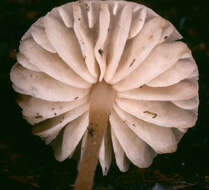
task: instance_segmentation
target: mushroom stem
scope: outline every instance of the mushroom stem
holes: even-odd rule
[[[100,147],[107,127],[108,126],[109,114],[110,114],[115,97],[115,93],[111,86],[110,86],[104,82],[101,82],[94,85],[91,92],[90,104],[89,123],[88,132],[86,141],[80,163],[78,176],[77,177],[74,190],[89,190],[92,188],[93,184],[94,175],[98,161]]]

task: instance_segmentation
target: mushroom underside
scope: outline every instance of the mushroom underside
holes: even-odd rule
[[[68,3],[53,10],[33,24],[23,37],[20,46],[16,64],[12,68],[10,75],[14,90],[19,93],[18,103],[22,110],[23,117],[33,126],[33,133],[44,139],[46,143],[52,145],[57,160],[62,161],[72,156],[75,150],[79,145],[81,150],[78,177],[76,183],[76,190],[84,188],[91,189],[95,169],[98,159],[104,175],[107,175],[114,155],[118,168],[123,172],[127,171],[130,162],[143,169],[150,166],[156,154],[176,152],[178,143],[186,131],[196,124],[199,101],[198,94],[198,70],[190,50],[183,42],[178,41],[182,38],[173,25],[150,9],[137,3],[122,1],[84,1]],[[84,179],[84,174],[89,177]]]

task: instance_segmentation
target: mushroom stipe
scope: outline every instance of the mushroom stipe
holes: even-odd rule
[[[148,7],[133,2],[114,0],[105,1],[95,0],[84,0],[65,4],[55,8],[35,22],[23,36],[20,45],[16,63],[11,70],[10,77],[14,90],[21,95],[17,101],[22,110],[22,116],[33,126],[33,133],[45,140],[46,144],[50,144],[54,150],[55,157],[59,162],[71,157],[79,144],[81,151],[77,178],[75,184],[75,190],[90,190],[93,186],[94,173],[99,160],[102,169],[103,175],[107,175],[113,156],[120,171],[127,172],[130,162],[141,168],[149,167],[157,154],[176,152],[178,143],[188,129],[194,126],[197,120],[199,100],[198,93],[198,68],[187,45],[179,40],[183,38],[170,22],[161,17]]]
[[[76,190],[87,189],[91,189],[92,187],[94,172],[95,171],[99,155],[99,152],[101,145],[108,123],[109,115],[111,112],[115,97],[115,93],[113,89],[108,85],[104,82],[101,82],[92,87],[92,90],[90,99],[90,103],[89,120],[91,124],[89,129],[88,130],[87,138],[85,144],[83,148],[83,152],[80,163],[79,169],[79,173],[76,181],[75,188]],[[94,155],[93,157],[91,156]]]

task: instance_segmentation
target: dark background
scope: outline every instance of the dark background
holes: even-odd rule
[[[181,189],[185,190],[190,189],[196,190],[209,189],[209,86],[208,82],[209,72],[209,4],[209,0],[142,0],[140,2],[155,10],[158,13],[172,22],[184,37],[184,40],[193,51],[193,55],[198,65],[200,74],[200,97],[199,118],[196,126],[189,130],[180,143],[176,153],[160,155],[155,159],[152,166],[147,169],[138,169],[132,165],[127,173],[120,173],[114,162],[107,176],[103,178],[100,166],[96,171],[94,190],[177,190]],[[47,146],[38,137],[31,135],[31,127],[22,119],[20,111],[15,102],[16,95],[11,88],[11,84],[9,78],[9,72],[15,61],[20,38],[28,28],[36,19],[45,14],[54,7],[70,1],[64,0],[0,0],[0,106],[0,189],[5,190],[13,189],[30,190],[68,190],[72,189],[77,172],[76,168],[77,162],[72,159],[60,163],[55,160],[51,148]]]

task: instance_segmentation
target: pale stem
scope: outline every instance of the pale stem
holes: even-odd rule
[[[78,175],[76,181],[74,190],[88,190],[92,189],[94,177],[94,175],[98,161],[99,152],[102,140],[104,136],[106,129],[108,125],[109,115],[110,114],[115,97],[115,93],[111,86],[107,84],[104,82],[100,82],[93,86],[91,93],[90,104],[89,122],[88,133],[81,160]]]

